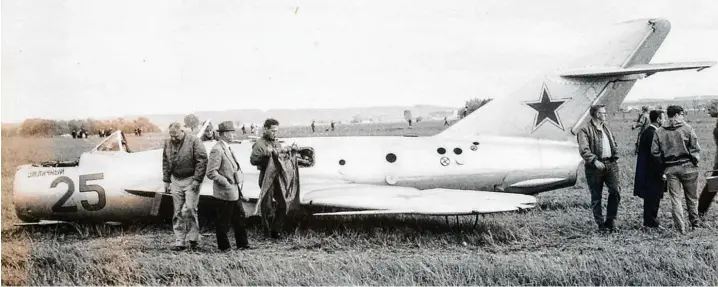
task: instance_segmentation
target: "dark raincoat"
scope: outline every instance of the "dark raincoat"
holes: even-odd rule
[[[642,198],[653,197],[662,198],[665,191],[664,184],[662,177],[663,171],[662,164],[656,160],[656,158],[652,156],[651,148],[656,130],[656,128],[652,125],[645,129],[645,130],[641,135],[638,147],[636,170],[634,182],[634,195]]]
[[[261,191],[259,195],[254,215],[258,216],[262,216],[262,210],[271,210],[273,197],[272,194],[273,190],[278,187],[281,191],[285,201],[287,214],[291,212],[299,209],[300,199],[299,176],[296,151],[293,151],[289,154],[284,154],[272,155],[270,158],[262,179]]]

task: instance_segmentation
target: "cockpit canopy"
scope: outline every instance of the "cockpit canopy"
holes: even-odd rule
[[[95,147],[92,151],[93,152],[132,152],[129,148],[124,134],[122,131],[118,130],[112,134]]]

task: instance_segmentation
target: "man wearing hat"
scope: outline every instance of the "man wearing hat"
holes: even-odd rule
[[[218,248],[222,251],[228,251],[231,247],[227,235],[230,225],[233,227],[237,249],[245,249],[249,248],[244,220],[245,214],[242,205],[242,197],[241,190],[243,183],[243,177],[240,166],[233,153],[229,145],[235,135],[233,122],[226,121],[219,124],[218,129],[218,141],[212,148],[208,160],[207,177],[213,181],[213,195],[217,200],[217,212],[218,216],[216,226],[216,233]]]

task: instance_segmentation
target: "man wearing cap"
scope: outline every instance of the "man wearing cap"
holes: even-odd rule
[[[698,197],[697,192],[698,165],[700,148],[696,134],[692,127],[684,122],[684,110],[681,106],[672,105],[667,108],[668,123],[655,132],[651,149],[656,160],[663,168],[666,176],[668,192],[670,192],[673,217],[676,227],[681,233],[685,233],[686,228],[683,215],[684,211],[681,201],[684,192],[688,211],[688,218],[693,229],[700,226],[697,208]]]
[[[164,142],[163,157],[163,180],[165,184],[165,192],[172,194],[174,210],[173,223],[173,229],[176,239],[172,249],[176,251],[185,249],[188,240],[192,250],[197,249],[199,241],[198,206],[200,186],[205,176],[207,160],[205,148],[197,137],[185,133],[178,122],[173,122],[169,127],[170,138]]]
[[[229,145],[234,137],[234,124],[230,121],[226,121],[219,124],[218,129],[218,141],[212,148],[209,157],[207,172],[207,177],[213,181],[213,195],[217,200],[217,212],[218,216],[216,226],[216,233],[218,248],[222,251],[228,251],[231,247],[227,234],[230,224],[233,228],[236,245],[238,249],[245,249],[249,248],[245,227],[244,220],[245,215],[241,200],[242,196],[241,190],[243,183],[243,177],[240,166],[233,153]]]
[[[601,230],[615,231],[615,221],[620,201],[619,170],[617,162],[617,145],[613,136],[605,121],[607,113],[604,105],[593,105],[590,109],[591,120],[580,129],[577,135],[577,139],[579,146],[579,151],[584,161],[586,179],[591,195],[591,205],[595,221]],[[602,193],[604,184],[607,186],[609,193],[607,204],[606,220],[604,222],[602,203]]]

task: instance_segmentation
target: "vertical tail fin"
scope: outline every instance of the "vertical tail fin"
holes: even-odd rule
[[[495,99],[438,135],[439,137],[472,134],[483,134],[530,137],[557,140],[572,140],[579,127],[587,118],[590,106],[594,104],[605,104],[609,111],[616,111],[638,78],[655,73],[639,69],[628,70],[626,68],[647,65],[670,30],[670,22],[662,19],[628,21],[616,25],[607,38],[599,38],[600,42],[589,47],[586,54],[560,70],[583,69],[583,73],[566,74],[557,70],[540,76],[509,95]],[[599,69],[604,73],[585,73],[587,69]]]

